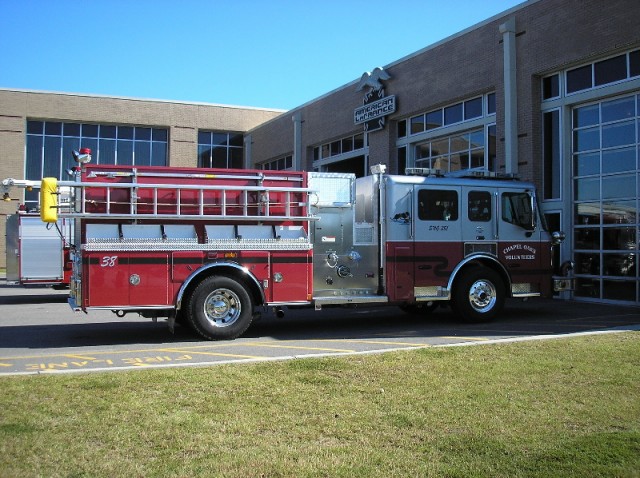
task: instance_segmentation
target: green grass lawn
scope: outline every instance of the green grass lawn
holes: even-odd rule
[[[340,477],[476,476],[481,477],[640,476],[640,332],[485,346],[425,349],[376,355],[209,367],[50,376],[0,377],[0,477],[52,476],[113,476]]]

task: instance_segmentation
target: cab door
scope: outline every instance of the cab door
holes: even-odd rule
[[[416,299],[440,296],[441,290],[446,287],[453,270],[463,257],[462,228],[463,217],[462,212],[461,188],[457,186],[425,185],[415,186],[414,192],[416,217],[413,234],[414,240],[414,295]]]
[[[533,287],[523,286],[523,293],[530,292],[535,296],[542,285],[541,278],[543,274],[542,267],[543,257],[549,260],[548,242],[542,242],[542,226],[537,219],[535,204],[535,198],[532,191],[514,188],[499,188],[498,192],[499,196],[498,201],[499,210],[498,225],[498,256],[501,262],[505,265],[514,285],[514,293],[518,293],[518,284],[539,284]]]
[[[498,239],[496,205],[497,193],[494,188],[478,185],[474,185],[470,187],[464,187],[462,191],[462,197],[463,201],[462,212],[464,216],[462,223],[462,234],[464,246],[464,256],[466,257],[472,254],[479,253],[488,254],[497,258],[497,245]]]

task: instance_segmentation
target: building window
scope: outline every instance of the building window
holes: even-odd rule
[[[358,177],[366,175],[367,164],[368,136],[366,133],[358,133],[358,134],[346,136],[342,138],[314,147],[313,152],[313,156],[314,162],[313,167],[315,171],[330,172],[353,173]]]
[[[359,133],[359,134],[348,136],[339,140],[338,140],[318,146],[314,148],[314,161],[316,161],[346,154],[361,150],[365,148],[365,133]]]
[[[491,93],[487,95],[487,115],[491,115],[496,113],[496,97],[495,93]]]
[[[446,172],[475,168],[486,168],[485,153],[486,146],[484,128],[480,128],[472,131],[460,133],[444,137],[438,137],[415,146],[415,166],[442,170]]]
[[[76,165],[70,152],[84,148],[91,148],[93,164],[149,166],[167,166],[168,129],[123,125],[110,125],[27,120],[27,127],[25,178],[29,180],[39,180],[44,177],[54,177],[67,180],[65,172]],[[38,202],[37,192],[26,192],[25,198],[28,206],[36,206]]]
[[[411,126],[410,133],[413,134],[420,133],[424,131],[425,131],[425,114],[417,116],[411,118],[410,122]]]
[[[463,121],[463,103],[458,103],[458,104],[447,107],[444,110],[444,121],[445,125],[449,125],[461,122]]]
[[[496,171],[497,163],[496,134],[496,124],[490,124],[487,128],[487,162],[486,166],[487,170],[492,171]]]
[[[590,89],[640,76],[640,49],[632,52],[627,53],[569,70],[566,73],[566,88],[567,94],[573,93]],[[543,98],[548,99],[544,97],[544,82],[543,85]]]
[[[543,199],[558,200],[560,195],[572,204],[562,211],[564,220],[556,228],[570,231],[568,245],[575,263],[576,282],[573,297],[584,300],[640,303],[640,269],[637,264],[640,253],[638,238],[640,231],[640,204],[638,199],[640,191],[640,97],[636,88],[640,75],[640,49],[601,59],[542,78],[542,119]],[[557,77],[559,81],[560,91],[551,90],[548,84]],[[544,203],[553,208],[561,203]],[[570,178],[562,177],[562,172],[569,172]],[[621,90],[629,90],[625,97]],[[569,168],[560,166],[568,162]],[[556,156],[564,156],[556,162]]]
[[[407,167],[407,150],[406,146],[405,146],[397,148],[397,152],[398,158],[397,156],[398,164],[398,171],[397,169],[398,174],[405,174],[405,171]]]
[[[629,53],[630,73],[630,77],[640,76],[640,50]]]
[[[551,76],[543,78],[542,80],[543,100],[546,100],[559,97],[560,95],[560,88],[559,73]]]
[[[594,64],[594,80],[595,86],[598,86],[622,80],[627,78],[627,59],[626,55],[621,55]]]
[[[561,147],[560,140],[561,136],[560,121],[560,110],[552,110],[543,114],[543,199],[560,199],[561,172]]]
[[[406,137],[407,133],[407,122],[406,120],[402,120],[398,122],[398,138],[402,138]]]
[[[293,159],[292,155],[288,155],[277,159],[261,163],[258,166],[259,169],[266,170],[293,170]]]
[[[464,120],[470,120],[476,118],[483,117],[483,98],[479,97],[464,103]]]
[[[567,71],[567,92],[571,93],[591,88],[593,84],[592,81],[592,65],[588,65],[586,66]]]
[[[572,112],[574,193],[573,242],[576,279],[575,297],[612,301],[635,302],[640,301],[638,258],[640,254],[637,235],[640,225],[638,197],[640,190],[639,139],[636,132],[640,130],[640,95],[633,95],[575,107]]]
[[[408,119],[409,131],[409,135],[414,135],[419,134],[439,128],[462,123],[484,117],[483,104],[486,104],[486,117],[495,113],[495,93],[491,93],[486,95],[461,102],[414,116]],[[399,121],[398,138],[406,137],[407,131],[407,120]]]
[[[405,148],[403,159],[405,167],[419,167],[442,170],[447,172],[465,169],[480,168],[493,171],[497,167],[496,154],[496,128],[495,124],[496,102],[495,92],[476,97],[399,121],[399,133],[396,145],[400,156],[400,148]],[[401,175],[403,170],[399,169]],[[399,161],[399,166],[403,163]]]
[[[427,131],[438,128],[443,126],[443,110],[431,111],[433,112],[426,113],[426,129]]]
[[[365,155],[360,155],[358,156],[354,156],[339,160],[327,163],[318,169],[324,172],[351,173],[356,174],[356,177],[364,177],[367,173],[367,160]]]
[[[210,168],[237,169],[242,168],[244,163],[243,144],[243,137],[242,133],[234,133],[210,131],[201,131],[198,132],[198,167],[203,168]]]

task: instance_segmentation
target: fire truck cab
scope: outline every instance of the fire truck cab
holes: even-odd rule
[[[397,305],[409,312],[427,313],[439,304],[449,303],[457,315],[469,320],[488,320],[502,310],[506,297],[543,297],[570,285],[570,279],[553,280],[552,247],[562,240],[562,233],[549,234],[539,213],[533,184],[472,171],[446,176],[432,170],[410,169],[405,176],[385,174],[383,166],[374,167],[370,176],[356,179],[354,174],[287,171],[226,170],[82,165],[77,168],[74,181],[43,180],[41,202],[44,221],[54,221],[62,217],[75,219],[70,304],[74,310],[109,309],[122,316],[130,312],[186,323],[206,339],[231,339],[246,331],[260,307],[321,307],[363,304]],[[73,199],[65,208],[56,204],[56,194],[61,186],[72,187]]]
[[[430,307],[442,300],[447,300],[457,313],[468,319],[474,320],[491,318],[503,307],[505,297],[522,297],[549,296],[551,292],[551,238],[538,214],[533,185],[512,180],[480,179],[465,177],[441,177],[423,176],[385,177],[387,221],[385,230],[386,258],[388,269],[387,290],[393,301],[407,301],[410,306],[423,305]]]
[[[396,304],[409,311],[429,311],[440,303],[449,302],[456,313],[469,320],[487,320],[500,312],[506,297],[526,298],[551,295],[553,288],[552,245],[560,241],[561,235],[551,236],[539,215],[533,185],[510,179],[497,179],[495,174],[464,172],[448,177],[436,171],[414,168],[405,176],[377,174],[355,180],[352,209],[345,197],[345,211],[340,220],[331,219],[336,213],[322,206],[317,213],[320,219],[312,225],[314,248],[314,299],[316,307],[323,304],[377,302]],[[333,175],[328,181],[340,180]]]

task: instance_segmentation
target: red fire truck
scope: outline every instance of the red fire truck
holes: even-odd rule
[[[171,326],[177,321],[187,324],[206,339],[232,339],[244,333],[261,307],[315,307],[376,304],[395,305],[411,312],[427,312],[442,303],[449,303],[457,315],[472,321],[491,319],[502,309],[506,298],[545,297],[572,286],[569,277],[553,277],[552,247],[562,240],[562,233],[548,233],[536,203],[534,185],[470,171],[448,176],[431,170],[413,169],[406,176],[386,175],[382,166],[373,167],[371,176],[356,179],[354,174],[288,171],[234,170],[89,165],[90,153],[75,154],[80,163],[73,182],[44,178],[41,190],[42,217],[45,222],[67,218],[75,221],[72,249],[73,270],[69,303],[74,310],[109,309],[122,316],[133,311],[149,318],[167,317]],[[73,194],[69,205],[58,205],[56,199],[61,187],[71,187]]]

